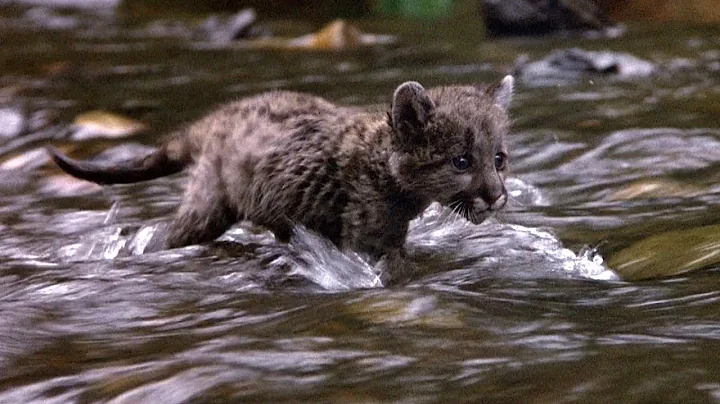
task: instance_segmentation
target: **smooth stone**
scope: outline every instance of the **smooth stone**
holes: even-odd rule
[[[557,79],[573,79],[597,76],[609,76],[625,78],[632,77],[646,77],[656,72],[656,66],[652,63],[638,58],[630,54],[610,51],[588,51],[577,48],[566,49],[557,50],[541,60],[525,64],[521,63],[516,69],[516,73],[522,80],[530,82]]]
[[[27,151],[19,155],[14,156],[0,163],[0,170],[12,171],[13,170],[30,171],[41,167],[47,164],[51,160],[44,148],[36,148]]]
[[[10,139],[21,135],[27,131],[27,120],[25,115],[21,109],[9,107],[7,108],[0,108],[0,139]]]
[[[99,138],[107,138],[114,139],[127,137],[144,132],[148,129],[144,123],[113,113],[102,111],[90,111],[77,116],[74,121],[74,132],[70,138],[74,140],[83,140]]]

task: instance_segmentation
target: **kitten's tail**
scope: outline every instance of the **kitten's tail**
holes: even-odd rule
[[[100,184],[126,184],[150,180],[180,172],[192,162],[189,140],[184,136],[173,136],[155,151],[141,158],[131,159],[113,166],[105,164],[76,160],[68,157],[53,146],[46,146],[46,149],[55,163],[65,172],[75,177]]]

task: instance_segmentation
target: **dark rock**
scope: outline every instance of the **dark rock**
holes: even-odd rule
[[[494,37],[533,35],[541,35],[559,32],[582,31],[590,30],[603,31],[615,25],[607,16],[592,0],[481,0],[487,36]]]
[[[522,80],[537,84],[541,84],[546,81],[552,83],[558,80],[564,80],[582,78],[590,76],[613,76],[623,78],[648,76],[656,70],[656,66],[652,63],[638,58],[630,54],[607,51],[587,51],[576,48],[553,51],[547,58],[538,61],[529,63],[521,62],[516,68],[516,73]]]
[[[50,162],[50,158],[44,148],[36,148],[11,157],[10,158],[0,163],[0,171],[22,171],[26,172],[34,170],[41,167]]]

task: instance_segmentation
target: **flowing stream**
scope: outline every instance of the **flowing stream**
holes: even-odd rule
[[[339,51],[265,49],[236,43],[218,45],[175,34],[179,28],[166,21],[125,26],[116,16],[89,11],[48,16],[46,9],[0,8],[0,289],[0,402],[384,402],[720,402],[720,131],[720,28],[632,27],[618,39],[519,39],[491,41],[433,29],[432,24],[365,20],[363,30],[396,36],[396,43]],[[409,256],[424,271],[398,285],[383,285],[380,266],[348,252],[341,252],[319,236],[298,228],[290,244],[279,243],[265,229],[241,222],[214,244],[167,250],[158,242],[179,202],[185,178],[180,174],[146,183],[102,188],[69,179],[51,166],[40,147],[49,141],[78,157],[90,157],[110,148],[113,158],[144,152],[171,128],[200,116],[215,104],[275,88],[308,91],[349,105],[386,105],[396,84],[412,78],[427,86],[490,81],[512,71],[520,58],[539,60],[560,48],[626,52],[653,64],[653,70],[642,75],[607,74],[519,78],[512,108],[510,203],[500,216],[475,226],[434,204],[412,224],[407,244]],[[150,128],[140,135],[95,137],[78,134],[76,117],[93,110],[114,112]]]

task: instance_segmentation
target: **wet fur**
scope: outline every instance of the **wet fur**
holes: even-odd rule
[[[202,119],[175,133],[150,155],[115,166],[107,166],[70,159],[51,147],[47,149],[59,167],[73,176],[102,184],[139,182],[175,173],[190,166],[190,179],[181,205],[170,228],[167,245],[175,247],[212,241],[239,220],[247,219],[269,228],[282,240],[289,239],[294,224],[299,223],[323,235],[342,248],[348,248],[378,257],[390,251],[402,249],[409,223],[434,200],[449,205],[474,222],[480,222],[505,204],[507,197],[504,185],[505,167],[496,168],[495,155],[507,153],[504,142],[509,123],[506,110],[512,95],[512,77],[488,86],[449,86],[426,90],[416,82],[405,82],[395,90],[390,110],[386,114],[367,112],[334,104],[315,96],[283,91],[269,92],[224,105]],[[452,158],[467,155],[473,164],[469,170],[461,171],[453,166]]]

